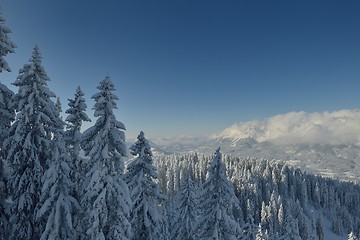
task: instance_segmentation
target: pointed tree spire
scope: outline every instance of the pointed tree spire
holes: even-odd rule
[[[125,181],[129,187],[131,198],[133,202],[131,213],[131,222],[133,231],[133,235],[132,239],[159,239],[156,234],[160,231],[159,226],[161,218],[158,208],[159,203],[164,200],[164,196],[160,192],[160,188],[155,181],[158,177],[157,169],[153,165],[152,154],[149,142],[145,137],[144,132],[141,131],[137,138],[136,143],[130,147],[131,154],[137,156],[127,167],[127,171],[124,176]]]
[[[7,54],[12,53],[14,53],[14,48],[16,48],[16,45],[10,40],[9,35],[11,32],[11,30],[7,27],[5,25],[5,20],[3,16],[2,15],[1,6],[0,9],[0,72],[5,71],[6,71],[10,72],[11,70],[4,58]]]
[[[10,101],[14,93],[10,90],[3,84],[0,81],[0,150],[0,214],[0,239],[7,239],[7,218],[5,212],[5,200],[7,191],[4,178],[3,160],[4,156],[2,151],[4,139],[8,136],[9,129],[11,124],[15,117],[14,109],[10,105]],[[2,14],[0,6],[0,73],[4,71],[10,72],[11,70],[4,58],[8,53],[14,53],[15,44],[10,40],[9,35],[11,32],[11,30],[5,26],[5,20]]]
[[[1,83],[0,84],[0,148],[2,148],[2,146],[4,139],[8,137],[10,126],[11,128],[11,124],[15,119],[15,110],[13,106],[11,106],[11,100],[14,94],[8,87]]]
[[[86,113],[87,106],[85,102],[84,94],[81,89],[79,85],[76,89],[75,95],[74,99],[68,99],[68,104],[69,108],[64,112],[68,114],[68,115],[65,121],[68,122],[67,130],[71,132],[71,133],[80,132],[82,125],[83,121],[91,122],[91,120]]]
[[[57,97],[56,99],[55,108],[56,112],[58,112],[60,114],[62,111],[62,107],[60,99],[60,97]]]
[[[74,99],[68,99],[68,104],[69,108],[64,112],[68,114],[65,120],[67,122],[65,136],[65,141],[70,153],[70,166],[73,170],[71,175],[71,179],[75,182],[77,195],[81,195],[80,194],[82,184],[82,180],[85,173],[83,164],[80,156],[81,146],[81,129],[83,121],[91,122],[91,120],[86,113],[87,106],[85,102],[84,94],[79,86],[77,87]]]
[[[115,91],[115,87],[108,75],[98,86],[99,92],[93,95],[92,97],[96,102],[93,108],[95,111],[94,116],[98,118],[94,126],[86,130],[83,135],[82,142],[82,146],[86,155],[95,155],[97,158],[108,159],[106,164],[110,171],[113,172],[123,173],[124,167],[124,163],[121,157],[125,157],[127,154],[124,131],[126,130],[125,125],[117,120],[113,112],[117,107],[116,101],[118,98],[113,92]],[[98,146],[100,151],[102,148],[104,151],[95,152],[91,151],[94,146]],[[113,155],[107,157],[105,149],[113,152]],[[104,138],[108,138],[108,141],[103,141]],[[111,149],[107,148],[111,147]],[[97,141],[99,142],[92,142]]]
[[[171,225],[172,239],[177,240],[196,240],[195,230],[198,214],[197,205],[198,207],[198,197],[195,192],[195,189],[192,178],[192,170],[190,166],[189,168],[187,177],[183,183],[178,196],[175,218]]]
[[[125,135],[123,131],[125,128],[124,124],[116,120],[113,110],[117,108],[115,100],[119,100],[114,93],[115,88],[108,75],[100,84],[98,88],[100,91],[92,96],[95,101],[95,117],[98,117],[95,125],[85,131],[82,138],[82,145],[86,155],[89,159],[85,168],[87,172],[84,184],[84,193],[81,203],[85,212],[83,220],[83,227],[86,237],[90,239],[129,239],[131,235],[131,227],[128,219],[131,202],[128,187],[120,177],[123,171],[124,164],[123,159],[126,155]]]
[[[202,212],[198,228],[199,239],[237,239],[237,234],[239,234],[240,228],[239,224],[236,222],[233,214],[235,209],[239,209],[239,202],[236,196],[232,185],[226,176],[226,169],[221,157],[220,147],[215,151],[213,159],[208,170],[207,178],[203,186],[204,192],[201,198],[201,206]]]
[[[14,109],[10,105],[10,100],[14,93],[1,83],[0,84],[0,147],[2,147],[3,140],[7,136],[9,127],[11,123],[15,117]],[[5,20],[2,15],[2,11],[0,6],[0,72],[5,71],[10,72],[11,70],[4,58],[8,53],[14,53],[14,49],[17,46],[10,40],[9,35],[11,32],[11,30],[5,26]]]
[[[60,120],[54,106],[54,102],[50,99],[56,95],[47,88],[47,82],[50,80],[41,64],[41,55],[38,47],[36,46],[30,59],[28,64],[25,64],[23,68],[19,70],[19,74],[14,84],[18,88],[18,93],[13,96],[11,104],[18,112],[16,120],[11,127],[9,132],[9,136],[4,142],[4,149],[7,161],[11,170],[9,185],[11,191],[13,202],[11,209],[10,223],[11,229],[9,239],[36,239],[40,238],[43,226],[35,221],[35,217],[41,192],[41,179],[51,157],[52,139],[53,134],[61,127]]]

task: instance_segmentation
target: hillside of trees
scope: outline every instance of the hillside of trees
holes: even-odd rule
[[[328,230],[340,239],[351,233],[353,237],[359,234],[360,224],[360,211],[358,207],[360,186],[349,182],[343,182],[306,173],[276,161],[244,158],[233,156],[223,156],[223,162],[226,168],[226,177],[231,184],[237,201],[236,208],[233,212],[234,218],[240,227],[240,233],[236,239],[330,239],[331,235]],[[192,154],[156,157],[155,161],[159,174],[159,184],[168,197],[167,218],[176,225],[169,228],[174,229],[179,228],[178,221],[174,221],[181,212],[182,207],[176,211],[177,207],[184,205],[184,196],[196,195],[194,206],[198,206],[194,212],[198,213],[197,218],[203,218],[203,211],[200,206],[205,200],[211,198],[206,194],[212,192],[213,188],[208,188],[206,184],[211,174],[211,166],[214,156]],[[325,229],[324,221],[328,221],[329,229]],[[196,226],[194,219],[192,226]]]
[[[154,157],[144,132],[140,132],[135,143],[128,149],[125,143],[125,125],[116,118],[117,101],[116,88],[108,75],[100,82],[96,93],[91,96],[95,102],[93,115],[95,120],[85,131],[81,132],[82,122],[90,122],[83,92],[79,86],[75,91],[74,98],[68,100],[63,120],[61,101],[48,87],[49,78],[43,66],[39,47],[35,46],[29,61],[20,69],[17,77],[12,84],[17,88],[16,94],[4,84],[0,84],[0,239],[131,239],[135,240],[144,239],[315,239],[357,239],[360,234],[360,186],[353,183],[341,182],[312,175],[276,162],[223,155],[218,147],[212,155],[191,154]],[[10,39],[10,29],[5,26],[5,21],[0,15],[0,72],[11,71],[4,57],[15,50],[16,46]]]

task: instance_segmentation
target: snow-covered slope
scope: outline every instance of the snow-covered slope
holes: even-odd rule
[[[352,143],[358,144],[360,141],[360,110],[342,110],[334,112],[309,113],[303,112],[292,112],[285,114],[277,115],[261,121],[258,120],[235,124],[219,133],[211,136],[215,139],[224,139],[229,138],[234,140],[248,138],[253,138],[259,142],[270,142],[276,144],[330,144],[334,145]]]
[[[313,173],[341,179],[360,179],[360,110],[341,110],[343,111],[316,113],[294,112],[275,116],[261,121],[253,121],[235,124],[219,133],[214,134],[207,138],[181,137],[174,139],[170,138],[156,139],[152,139],[155,153],[163,154],[189,152],[212,153],[219,145],[223,153],[228,154],[246,156],[258,158],[273,159],[286,161],[289,164],[296,166]]]

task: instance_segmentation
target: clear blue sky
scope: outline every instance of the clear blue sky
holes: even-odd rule
[[[12,39],[17,45],[16,53],[6,58],[13,70],[13,74],[2,74],[3,82],[8,84],[14,80],[20,68],[28,61],[34,45],[38,44],[43,55],[43,64],[52,81],[48,85],[62,99],[63,109],[67,108],[67,98],[72,98],[78,84],[86,94],[89,116],[93,115],[91,108],[94,103],[90,98],[97,90],[98,83],[109,73],[116,86],[119,99],[117,115],[119,120],[126,124],[128,136],[134,136],[142,129],[148,136],[203,135],[216,132],[236,122],[265,118],[277,114],[292,111],[328,111],[360,107],[360,0],[318,1],[275,0],[197,1],[144,1],[130,0],[126,1],[44,0],[3,0],[1,4],[3,15],[6,19],[6,25],[12,29]]]

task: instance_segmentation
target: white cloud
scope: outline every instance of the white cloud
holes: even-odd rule
[[[299,112],[293,112],[277,115],[261,121],[257,120],[235,124],[219,133],[212,136],[212,138],[225,138],[240,139],[250,137],[254,138],[259,142],[267,141],[278,144],[314,144],[318,143],[327,144],[333,144],[360,143],[360,110],[340,110],[342,111],[328,112],[317,112],[313,113]]]

